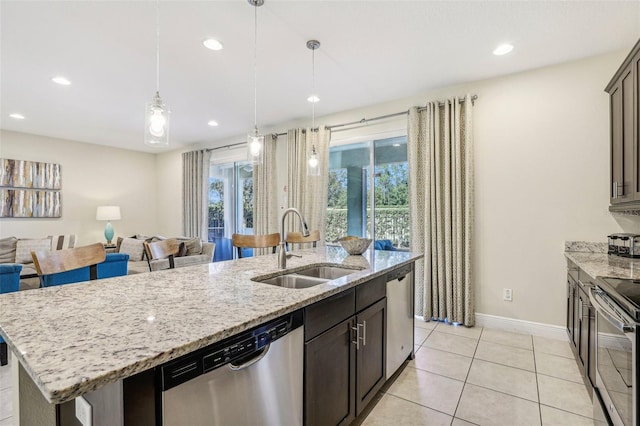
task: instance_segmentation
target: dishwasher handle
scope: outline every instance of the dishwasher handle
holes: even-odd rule
[[[270,348],[271,344],[271,343],[265,345],[261,350],[256,352],[257,356],[254,357],[243,363],[238,365],[233,363],[234,362],[229,362],[228,367],[233,371],[237,371],[245,369],[253,365],[258,362],[266,356]]]

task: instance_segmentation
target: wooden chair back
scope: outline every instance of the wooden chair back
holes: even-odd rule
[[[310,231],[310,235],[306,237],[303,236],[301,232],[287,232],[285,240],[287,244],[294,243],[294,244],[311,243],[313,244],[313,247],[316,247],[317,241],[321,240],[320,239],[320,234],[319,230]]]
[[[144,242],[145,251],[149,260],[164,259],[169,259],[169,269],[175,269],[174,257],[178,254],[180,248],[180,244],[178,240],[174,238],[153,242]]]
[[[232,237],[232,245],[237,248],[238,258],[242,258],[242,248],[267,248],[272,247],[272,252],[275,253],[280,240],[280,233],[271,233],[273,234],[255,235],[233,234]]]
[[[91,245],[59,250],[40,250],[31,252],[36,270],[39,276],[64,272],[89,266],[90,268],[90,279],[97,279],[97,264],[105,261],[106,257],[106,252],[102,243],[96,243]]]

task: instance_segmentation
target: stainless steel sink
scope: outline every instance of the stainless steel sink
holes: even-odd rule
[[[329,266],[317,266],[295,272],[297,273],[295,274],[326,279],[331,280],[335,279],[357,272],[357,270],[339,267]]]
[[[280,286],[286,288],[291,288],[298,289],[312,287],[319,284],[329,281],[328,279],[318,278],[308,276],[304,276],[295,274],[287,274],[285,275],[281,275],[268,279],[259,281],[259,282]]]
[[[311,266],[306,268],[279,275],[274,277],[266,278],[257,277],[252,280],[267,284],[275,285],[287,288],[299,289],[312,287],[356,272],[360,269],[346,268],[335,266]]]

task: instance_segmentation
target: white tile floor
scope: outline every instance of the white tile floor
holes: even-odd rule
[[[492,329],[456,327],[440,323],[416,321],[415,337],[416,358],[408,364],[392,384],[385,386],[378,402],[361,424],[366,426],[409,425],[429,426],[434,425],[460,426],[475,425],[501,425],[514,426],[537,425],[601,425],[592,419],[592,404],[576,365],[568,342],[554,340]],[[10,365],[0,367],[0,426],[12,425],[11,369]]]
[[[415,339],[416,359],[410,362],[391,385],[384,388],[378,403],[363,421],[361,425],[449,425],[453,426],[486,425],[524,426],[529,425],[602,425],[592,419],[592,403],[585,387],[568,342],[492,329],[456,327],[440,323],[416,321]]]

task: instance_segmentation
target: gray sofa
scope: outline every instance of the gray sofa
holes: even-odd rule
[[[22,265],[20,276],[20,290],[24,290],[38,288],[40,283],[31,255],[31,250],[57,250],[69,248],[74,248],[76,241],[76,235],[57,235],[40,238],[26,238],[6,237],[0,239],[0,263],[13,263]]]
[[[128,274],[135,274],[161,270],[169,268],[169,263],[167,259],[161,259],[148,261],[143,245],[143,241],[152,242],[167,239],[167,237],[159,236],[150,237],[146,236],[137,235],[129,238],[118,238],[117,243],[116,252],[127,253],[131,256],[128,265]],[[215,249],[215,243],[204,242],[196,238],[178,237],[173,237],[186,245],[186,255],[174,258],[174,263],[176,268],[199,264],[203,264],[212,263]]]

